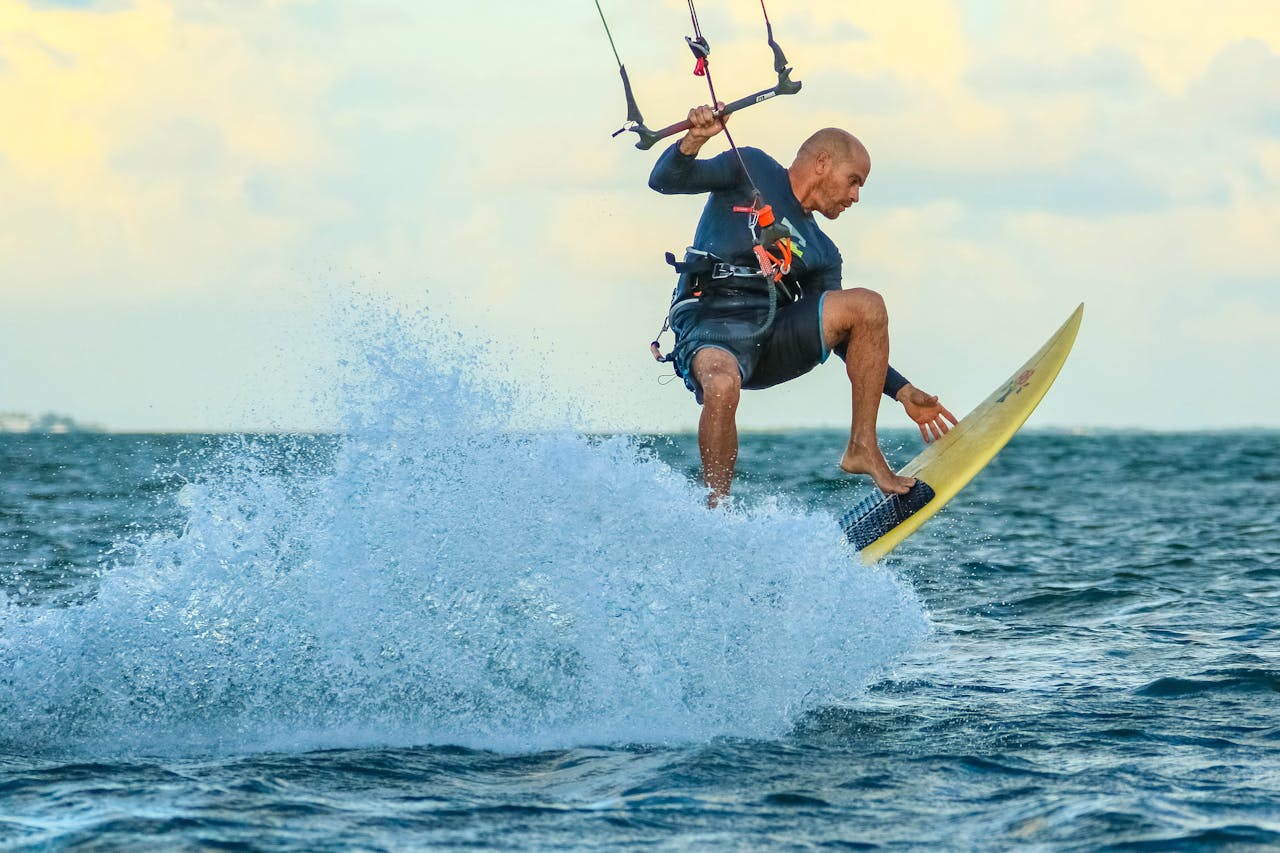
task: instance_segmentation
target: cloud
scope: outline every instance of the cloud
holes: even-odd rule
[[[512,375],[586,400],[595,425],[692,428],[698,413],[682,391],[661,385],[645,349],[663,316],[673,279],[660,254],[687,244],[703,200],[659,197],[644,186],[654,153],[608,137],[622,119],[621,85],[594,11],[508,3],[506,26],[490,27],[484,6],[400,2],[105,2],[73,7],[0,0],[0,101],[21,132],[0,136],[0,293],[9,319],[0,359],[27,363],[68,316],[94,360],[93,371],[71,356],[36,365],[21,387],[33,401],[43,388],[61,388],[58,406],[86,419],[131,426],[236,426],[245,375],[269,398],[293,401],[326,345],[297,331],[326,290],[353,278],[408,305],[426,304],[510,348]],[[876,166],[861,205],[826,227],[845,253],[849,281],[885,291],[893,313],[894,361],[964,409],[1081,299],[1090,302],[1074,379],[1079,389],[1109,388],[1121,363],[1130,391],[1097,398],[1064,387],[1054,417],[1073,422],[1224,423],[1236,415],[1189,402],[1170,371],[1202,378],[1231,359],[1277,355],[1263,332],[1276,316],[1280,177],[1280,25],[1270,4],[1184,0],[1177,15],[1148,0],[981,4],[929,0],[910,7],[824,1],[772,9],[775,30],[806,89],[734,117],[736,138],[786,160],[814,127],[847,124],[870,145]],[[705,82],[690,75],[683,4],[670,0],[647,8],[610,3],[610,23],[651,126],[673,121],[706,98]],[[748,6],[706,9],[718,88],[735,96],[773,82],[759,14]],[[790,389],[751,398],[743,424],[836,423],[845,418],[841,370],[831,366]],[[1224,397],[1250,384],[1246,372],[1221,379]],[[258,369],[274,350],[289,353],[276,375]],[[151,376],[144,388],[110,377]],[[298,412],[283,401],[275,416],[283,422]],[[1258,410],[1280,423],[1280,402]]]
[[[123,8],[127,8],[127,0],[23,0],[28,6],[37,9],[61,9],[106,11]]]
[[[1248,0],[1181,0],[1174,6],[1159,0],[1080,0],[1034,4],[1001,2],[998,23],[974,30],[975,48],[1003,53],[1016,44],[1024,56],[1037,57],[1051,67],[1063,57],[1085,57],[1097,51],[1116,51],[1134,58],[1155,85],[1168,94],[1177,95],[1202,74],[1224,45],[1251,37],[1267,43],[1273,50],[1280,49],[1280,6]]]
[[[1251,38],[1230,43],[1214,56],[1203,75],[1191,81],[1181,101],[1182,107],[1193,114],[1212,118],[1206,129],[1228,135],[1243,131],[1275,136],[1280,120],[1280,47],[1274,49],[1262,40]]]
[[[950,200],[969,204],[985,216],[999,212],[1052,211],[1082,216],[1105,216],[1119,212],[1154,211],[1166,208],[1170,201],[1169,190],[1154,180],[1135,172],[1129,159],[1099,151],[1081,153],[1076,160],[1051,169],[1004,171],[985,169],[968,174],[928,168],[906,169],[891,175],[877,175],[877,189],[883,185],[886,201],[895,205],[917,205],[939,200]],[[1225,193],[1221,192],[1211,199],[1219,204],[1228,201]]]
[[[965,83],[981,94],[992,96],[1021,96],[1042,97],[1087,92],[1117,98],[1131,97],[1145,89],[1149,81],[1136,57],[1113,47],[1099,47],[1084,55],[1064,58],[1014,54],[1002,56],[986,55],[964,75]]]

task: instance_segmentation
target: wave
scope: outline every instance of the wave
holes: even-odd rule
[[[927,621],[915,595],[886,570],[860,568],[831,517],[771,505],[708,511],[701,491],[625,437],[590,438],[565,427],[518,428],[529,395],[486,378],[489,355],[430,323],[385,316],[363,319],[339,377],[344,426],[333,440],[243,438],[220,447],[201,476],[178,492],[186,520],[178,533],[156,532],[121,543],[117,560],[99,574],[93,599],[70,607],[0,605],[0,744],[27,749],[193,754],[379,745],[449,744],[517,751],[592,743],[684,743],[722,735],[768,737],[782,734],[808,709],[855,698],[874,675],[923,636]]]
[[[1207,671],[1197,678],[1177,677],[1163,677],[1155,680],[1134,691],[1138,695],[1162,698],[1195,695],[1205,693],[1238,692],[1251,693],[1257,692],[1268,693],[1280,692],[1280,672],[1253,668],[1232,668]]]

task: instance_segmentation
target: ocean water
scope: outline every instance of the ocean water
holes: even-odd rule
[[[707,511],[697,487],[693,436],[583,436],[568,428],[521,428],[516,396],[461,360],[384,336],[344,373],[345,417],[339,435],[0,435],[0,850],[799,849],[1277,849],[1280,833],[1280,433],[1023,433],[937,518],[879,567],[861,567],[835,522],[869,487],[835,470],[843,435],[826,430],[744,435],[736,499],[726,511]],[[911,456],[919,438],[888,432],[883,441],[899,462]]]

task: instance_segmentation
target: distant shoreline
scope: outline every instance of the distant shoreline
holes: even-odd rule
[[[81,423],[69,416],[50,412],[34,415],[23,412],[11,411],[0,412],[0,434],[58,434],[81,433],[103,433],[108,431],[99,425]]]

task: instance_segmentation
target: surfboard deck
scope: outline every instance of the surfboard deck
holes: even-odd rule
[[[907,508],[899,507],[896,515],[881,505],[889,499],[866,501],[840,522],[849,531],[871,512],[893,515],[895,525],[860,550],[862,561],[869,565],[883,558],[917,530],[965,486],[1003,448],[1036,408],[1055,380],[1072,349],[1082,320],[1085,305],[1081,304],[1045,344],[1020,368],[939,440],[930,444],[898,472],[902,475],[915,477],[932,489],[933,495],[922,506]],[[851,532],[849,541],[858,542]]]

